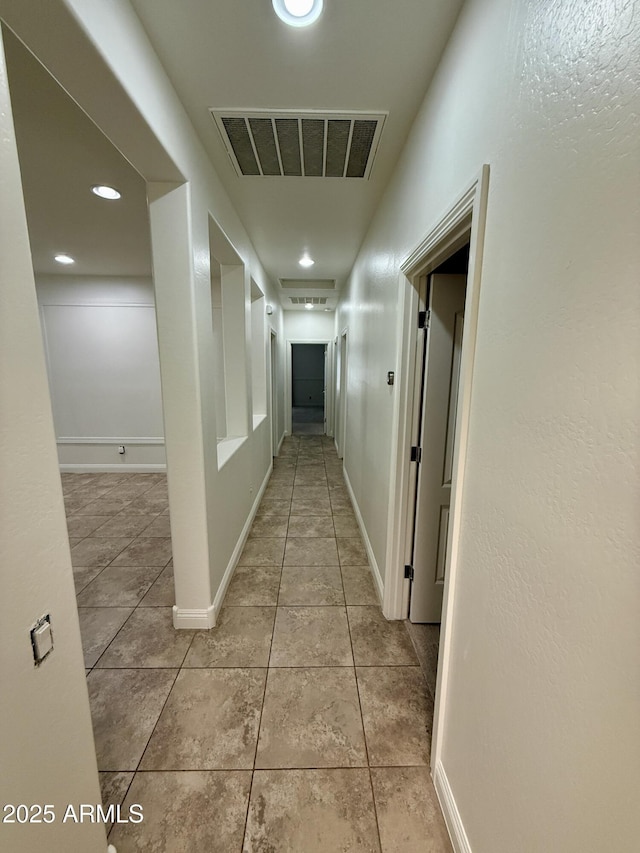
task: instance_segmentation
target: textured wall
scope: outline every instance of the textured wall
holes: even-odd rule
[[[638,287],[640,206],[638,6],[626,0],[468,0],[396,172],[366,240],[341,307],[339,325],[350,327],[349,421],[346,456],[348,472],[379,562],[384,563],[389,473],[374,462],[388,456],[393,402],[383,379],[396,362],[398,345],[394,335],[400,263],[429,231],[486,161],[491,171],[455,617],[443,757],[444,765],[473,853],[567,853],[636,850],[640,822],[633,795],[640,787],[640,669],[638,473],[634,444],[639,410],[640,291]]]
[[[100,796],[71,564],[38,312],[2,47],[0,43],[0,325],[0,588],[1,592],[0,649],[2,743],[0,749],[0,804],[52,804],[58,817],[53,823],[0,825],[0,849],[20,853],[41,849],[57,853],[78,850],[96,853],[107,848],[103,825],[61,823],[67,803],[100,803]],[[50,614],[55,648],[39,667],[35,667],[28,630],[45,613]]]
[[[332,340],[335,334],[335,313],[315,310],[311,311],[284,311],[284,330],[286,339],[299,342]]]
[[[162,388],[177,597],[179,608],[207,612],[231,562],[259,488],[271,462],[265,421],[255,432],[249,432],[250,376],[242,377],[243,408],[246,415],[247,440],[220,471],[218,465],[213,374],[209,242],[209,215],[217,221],[245,266],[247,319],[250,313],[249,277],[253,278],[275,309],[270,321],[279,333],[278,380],[282,388],[284,359],[282,313],[257,255],[142,27],[128,0],[112,0],[108,4],[69,0],[26,3],[0,0],[0,14],[148,182]],[[242,364],[249,364],[249,322],[234,345],[247,345]]]

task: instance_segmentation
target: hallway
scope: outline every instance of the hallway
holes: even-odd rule
[[[324,435],[324,413],[322,408],[316,407],[312,407],[292,406],[292,436],[311,435]]]
[[[286,437],[229,590],[218,626],[209,632],[175,631],[170,620],[173,597],[166,493],[162,475],[63,475],[99,769],[105,804],[143,805],[144,823],[117,825],[108,837],[120,853],[136,850],[189,851],[367,851],[433,853],[451,850],[428,770],[433,699],[403,623],[383,620],[332,438]]]

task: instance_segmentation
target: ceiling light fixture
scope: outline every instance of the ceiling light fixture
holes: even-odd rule
[[[54,258],[56,262],[61,263],[59,264],[67,265],[75,263],[75,260],[69,255],[65,253],[56,254]]]
[[[96,195],[102,198],[112,200],[116,200],[121,198],[121,193],[116,189],[107,185],[95,185],[91,187],[91,191]]]
[[[272,0],[274,10],[280,19],[288,25],[296,27],[304,27],[314,23],[320,17],[323,7],[323,0]]]
[[[314,260],[309,257],[308,253],[305,253],[299,261],[299,265],[306,268],[310,267],[314,265]]]
[[[305,305],[305,309],[308,310],[313,310],[313,304],[307,303]]]

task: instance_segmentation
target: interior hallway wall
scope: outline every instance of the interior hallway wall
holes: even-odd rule
[[[640,9],[628,0],[576,0],[564,3],[511,0],[470,0],[465,5],[396,172],[365,241],[339,311],[338,327],[350,326],[347,470],[378,564],[384,573],[391,483],[388,465],[392,436],[393,389],[384,384],[387,370],[398,369],[397,321],[401,266],[487,162],[491,169],[455,611],[442,763],[473,853],[628,851],[636,849],[640,820],[633,796],[640,787],[640,671],[638,469],[634,446],[639,408],[640,312],[637,272],[640,267],[639,81],[637,55]]]
[[[0,338],[0,583],[2,607],[0,622],[0,718],[2,722],[0,801],[4,804],[51,804],[55,815],[54,823],[1,823],[0,848],[20,853],[41,849],[56,853],[78,850],[101,853],[107,848],[102,824],[62,822],[67,804],[100,803],[100,795],[69,548],[33,273],[2,44],[0,39]],[[34,664],[29,628],[46,613],[50,615],[54,641],[54,650],[37,668]]]
[[[284,311],[284,331],[287,340],[299,342],[329,341],[335,337],[335,313],[315,310],[307,311]]]
[[[162,470],[165,466],[163,417],[153,283],[150,278],[130,278],[36,275],[36,282],[58,446],[58,456],[63,470]],[[119,444],[125,445],[125,455],[118,454]]]
[[[209,218],[213,218],[244,265],[244,297],[249,318],[251,278],[274,307],[271,323],[279,330],[279,370],[284,366],[282,313],[274,290],[241,223],[131,5],[125,0],[113,0],[108,6],[75,0],[53,0],[42,5],[0,0],[2,17],[147,181],[160,357],[177,606],[176,623],[184,627],[208,627],[215,619],[260,490],[271,466],[270,425],[266,419],[253,429],[247,413],[246,437],[219,466],[213,388]],[[244,410],[251,413],[251,382],[239,392],[248,394]],[[243,331],[245,363],[250,363],[249,336]]]

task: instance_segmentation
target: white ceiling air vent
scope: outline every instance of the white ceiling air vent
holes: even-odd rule
[[[287,289],[335,290],[336,279],[288,279],[284,278],[279,280],[281,287]]]
[[[303,305],[307,304],[316,305],[325,305],[327,302],[327,297],[289,297],[292,304],[297,305]]]
[[[211,109],[212,114],[237,173],[243,176],[369,178],[386,114],[364,114],[320,113],[313,111],[240,111]]]

